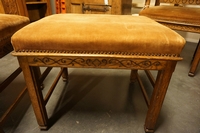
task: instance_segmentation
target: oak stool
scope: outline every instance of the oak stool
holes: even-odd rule
[[[180,54],[185,44],[185,41],[179,34],[147,17],[141,16],[117,15],[77,14],[56,14],[44,18],[36,22],[32,23],[15,33],[12,38],[12,42],[14,49],[13,55],[17,56],[25,78],[32,104],[38,123],[41,129],[48,129],[49,125],[49,119],[46,108],[46,104],[53,90],[52,87],[44,99],[42,93],[37,84],[37,78],[34,74],[34,68],[43,66],[48,67],[59,67],[63,68],[60,74],[64,76],[67,81],[67,68],[99,68],[122,69],[131,69],[131,80],[134,80],[137,70],[158,70],[158,74],[154,85],[154,89],[150,100],[146,100],[148,104],[148,111],[146,115],[145,128],[145,132],[154,132],[157,119],[160,112],[169,83],[177,62],[181,60]]]

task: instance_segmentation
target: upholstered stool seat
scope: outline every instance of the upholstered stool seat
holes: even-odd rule
[[[13,48],[10,41],[11,41],[11,37],[15,32],[23,27],[28,24],[29,24],[29,19],[27,17],[16,15],[0,14],[0,58],[4,56],[13,50]]]
[[[163,22],[175,24],[179,23],[181,25],[196,26],[196,28],[197,32],[196,30],[197,34],[200,30],[200,28],[197,28],[198,27],[200,26],[200,21],[199,23],[200,18],[199,14],[200,12],[200,8],[183,7],[175,6],[154,6],[150,8],[146,8],[140,12],[140,15],[149,17],[159,22]],[[191,31],[194,32],[192,28],[191,27]]]
[[[57,14],[44,18],[25,27],[16,33],[12,38],[12,42],[14,49],[13,55],[18,57],[19,62],[22,68],[28,88],[32,103],[38,123],[42,129],[48,128],[49,120],[45,106],[48,98],[43,98],[41,91],[37,86],[37,80],[33,72],[34,66],[63,67],[65,70],[67,67],[84,68],[111,68],[128,69],[132,70],[131,78],[134,78],[136,70],[159,70],[158,75],[156,80],[151,98],[147,103],[149,108],[147,113],[145,125],[145,132],[154,132],[156,122],[170,81],[171,76],[175,68],[177,61],[182,60],[180,54],[185,44],[185,40],[175,32],[164,26],[146,17],[138,16],[102,15]]]
[[[148,17],[174,30],[175,30],[187,32],[191,32],[199,34],[200,32],[200,4],[198,1],[194,1],[174,0],[152,0],[154,1],[149,0],[145,0],[145,3],[144,8],[140,11],[139,15]],[[190,76],[195,76],[195,73],[198,67],[199,62],[200,58],[200,39],[193,54],[193,58],[191,62],[190,70],[188,74]]]
[[[23,27],[28,24],[29,24],[29,18],[22,16],[17,15],[5,14],[0,13],[0,58],[4,57],[6,55],[12,51],[13,51],[13,48],[11,42],[11,37],[15,32]],[[17,104],[25,93],[26,92],[26,88],[22,89],[19,94],[8,108],[4,111],[0,118],[0,132],[3,133],[4,133],[3,128],[2,128],[4,123],[10,115]],[[21,68],[18,67],[9,75],[3,80],[1,76],[3,75],[2,72],[2,70],[0,76],[2,80],[1,79],[0,86],[0,93],[6,89],[12,82],[21,72],[22,71]],[[13,89],[21,89],[16,87]],[[13,94],[9,93],[12,94],[9,96],[13,97]],[[0,9],[2,9],[1,4],[0,5]],[[1,60],[1,63],[3,63],[3,60]],[[1,112],[2,114],[2,109]],[[11,63],[10,65],[12,65]],[[9,69],[8,71],[10,71]]]
[[[156,23],[152,20],[145,17],[116,16],[92,15],[64,15],[53,15],[41,20],[37,23],[33,23],[17,34],[13,37],[15,51],[28,50],[32,51],[37,50],[54,51],[65,52],[63,51],[90,52],[125,52],[131,54],[136,53],[161,54],[166,54],[166,56],[173,54],[179,55],[182,49],[182,44],[183,40],[177,33],[173,32],[168,28]],[[30,31],[34,31],[36,29],[38,30],[30,35]]]

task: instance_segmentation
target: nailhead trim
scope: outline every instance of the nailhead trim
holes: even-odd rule
[[[14,52],[33,53],[60,53],[75,54],[100,54],[115,55],[128,55],[143,56],[160,56],[164,57],[162,56],[169,57],[179,57],[179,55],[177,54],[170,54],[154,53],[141,53],[125,52],[114,52],[98,51],[64,51],[48,50],[19,50]]]

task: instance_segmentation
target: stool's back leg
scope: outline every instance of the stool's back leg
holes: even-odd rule
[[[130,78],[130,82],[134,83],[135,82],[137,81],[138,70],[136,70],[132,69],[131,71]]]
[[[63,73],[62,74],[63,80],[64,82],[68,82],[68,68],[60,68],[63,69]]]
[[[27,87],[32,104],[36,117],[38,123],[41,129],[47,129],[47,124],[48,118],[46,110],[42,93],[42,91],[39,87],[38,81],[39,79],[37,78],[39,78],[35,68],[30,66],[29,65],[26,57],[18,57],[19,63],[22,69],[25,79]]]
[[[151,97],[150,104],[147,114],[145,124],[145,131],[148,132],[154,132],[155,126],[156,126],[156,122],[160,112],[168,87],[171,77],[176,65],[176,61],[168,61],[167,65],[166,65],[165,69],[161,70],[159,70],[156,80],[153,92]]]

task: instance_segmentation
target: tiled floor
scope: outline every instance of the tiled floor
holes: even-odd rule
[[[147,111],[147,108],[140,89],[137,83],[133,84],[129,84],[130,70],[90,69],[69,69],[69,83],[67,84],[61,80],[56,89],[47,106],[50,117],[54,114],[52,118],[54,125],[47,131],[41,131],[38,126],[27,93],[3,127],[6,133],[140,133],[144,132],[144,127],[145,115]],[[184,60],[178,63],[170,84],[157,125],[156,133],[200,133],[200,66],[195,77],[189,77],[188,75],[189,67],[193,52],[196,46],[196,44],[188,42],[185,47],[182,53]],[[5,109],[17,93],[19,88],[23,88],[24,84],[23,76],[21,74],[8,88],[0,94],[0,114],[2,114]],[[1,58],[0,71],[0,81],[18,65],[16,58],[9,55],[2,59]],[[44,93],[46,92],[51,82],[58,72],[59,68],[54,68],[44,83],[45,85]],[[147,87],[149,92],[152,89],[143,71],[139,71],[140,76]]]

